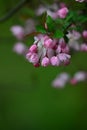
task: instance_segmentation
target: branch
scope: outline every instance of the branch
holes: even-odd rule
[[[11,10],[4,16],[3,15],[0,19],[0,22],[4,22],[14,15],[19,9],[20,11],[20,7],[21,9],[23,5],[27,2],[29,1],[27,0],[20,0],[20,2]]]

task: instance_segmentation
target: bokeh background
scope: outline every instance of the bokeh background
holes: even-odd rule
[[[86,130],[87,128],[87,84],[86,82],[73,86],[68,83],[65,87],[64,89],[56,89],[51,86],[51,82],[56,76],[58,74],[61,72],[69,72],[72,76],[76,71],[83,70],[87,70],[87,53],[77,53],[72,56],[72,60],[70,65],[66,67],[48,67],[46,68],[42,67],[38,68],[34,68],[31,64],[26,61],[25,58],[16,54],[12,51],[12,48],[14,44],[17,40],[13,37],[10,31],[11,26],[17,24],[23,24],[20,19],[24,19],[24,13],[23,15],[24,8],[21,9],[21,10],[16,13],[13,17],[4,22],[0,22],[0,130],[34,130],[38,129],[43,130],[47,130],[51,129],[58,130],[70,130],[77,129]],[[0,18],[16,5],[19,0],[0,0]],[[33,1],[34,6],[35,6],[36,2],[37,1]],[[31,45],[30,41],[28,41],[28,45]]]

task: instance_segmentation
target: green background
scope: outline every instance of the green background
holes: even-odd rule
[[[47,130],[51,129],[58,130],[70,130],[77,129],[86,130],[87,128],[87,84],[86,82],[73,86],[68,83],[64,89],[56,89],[51,86],[51,82],[56,76],[58,74],[61,72],[69,72],[72,76],[76,71],[83,70],[87,70],[87,53],[77,53],[72,56],[71,63],[69,66],[65,67],[59,67],[35,68],[29,63],[25,60],[25,58],[14,53],[13,54],[12,48],[14,44],[16,41],[14,37],[12,35],[10,31],[10,27],[15,24],[20,23],[19,19],[18,19],[21,13],[22,9],[10,19],[6,22],[0,23],[0,130],[34,130],[38,129],[43,130]],[[16,1],[9,0],[5,1],[6,0],[0,0],[0,17],[4,14],[16,4]],[[30,45],[32,41],[28,41],[28,45]]]

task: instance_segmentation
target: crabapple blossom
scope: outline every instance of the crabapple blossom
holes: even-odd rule
[[[57,15],[61,18],[65,18],[67,15],[69,11],[67,7],[64,7],[62,8],[57,11]]]
[[[50,61],[52,66],[58,66],[60,63],[60,61],[58,57],[56,56],[52,56],[54,57],[51,57]]]
[[[78,32],[74,30],[71,32],[67,32],[69,33],[65,36],[67,36],[69,40],[68,43],[69,47],[77,51],[81,50],[80,49],[80,43],[79,45],[80,42],[81,34]]]
[[[58,57],[61,62],[65,62],[71,58],[71,56],[65,53],[62,53],[58,54]]]
[[[40,5],[36,11],[36,15],[38,16],[42,14],[46,11],[47,13],[48,16],[49,14],[52,18],[56,18],[57,17],[55,11],[56,13],[56,11],[58,8],[57,4],[54,3],[53,5],[49,5],[48,7],[41,5]]]
[[[87,44],[86,43],[82,43],[84,44],[81,44],[80,49],[82,51],[87,52]]]
[[[83,36],[83,38],[87,39],[87,30],[84,30],[82,34]]]
[[[11,27],[11,31],[15,37],[19,40],[22,40],[24,36],[24,28],[18,25],[13,26]]]
[[[42,57],[41,65],[45,67],[49,65],[50,63],[50,61],[48,57],[44,57],[43,59]]]
[[[69,80],[70,79],[70,75],[68,73],[64,72],[60,73],[52,82],[52,86],[56,88],[64,88],[66,84]]]
[[[37,60],[37,64],[38,64],[45,67],[49,65],[56,66],[67,64],[66,63],[70,60],[71,56],[69,55],[69,51],[67,51],[66,47],[69,46],[65,44],[67,43],[62,44],[63,42],[60,44],[58,39],[51,39],[49,36],[45,35],[39,35],[33,39],[35,39],[35,40],[33,45],[31,45],[26,55],[26,57],[28,60],[30,62],[34,64],[36,64],[31,60],[32,58],[33,53],[34,55],[37,54],[38,59],[39,57],[38,61],[36,57],[34,58],[36,58],[35,63]]]
[[[80,72],[76,72],[74,76],[70,81],[70,83],[74,85],[78,83],[78,82],[85,81],[87,78],[87,73],[83,71],[78,71]]]
[[[29,50],[31,51],[29,52],[33,52],[31,53],[36,52],[37,52],[37,46],[35,44],[31,46]]]
[[[13,46],[13,51],[16,52],[16,53],[21,55],[25,53],[27,49],[26,45],[24,45],[24,43],[19,42],[17,43]]]

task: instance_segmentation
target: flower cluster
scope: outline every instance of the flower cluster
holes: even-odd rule
[[[84,2],[86,0],[75,0],[78,2]]]
[[[34,66],[40,66],[40,65],[45,67],[49,65],[56,66],[65,65],[69,64],[71,56],[69,54],[69,49],[68,44],[67,46],[65,42],[62,38],[58,40],[59,39],[51,39],[49,36],[45,35],[38,35],[38,36],[33,39],[35,39],[34,43],[29,49],[28,53],[26,55],[27,60],[32,63],[33,63]]]
[[[69,40],[68,42],[69,48],[70,48],[76,51],[82,51],[87,52],[87,30],[84,30],[82,33],[82,34],[74,30],[73,30],[69,32],[68,32],[67,36]]]
[[[27,52],[28,48],[26,45],[25,43],[24,45],[24,40],[23,42],[25,35],[26,35],[30,33],[35,30],[35,24],[33,20],[32,19],[28,19],[30,20],[27,20],[24,27],[20,26],[21,25],[16,25],[12,26],[10,30],[11,30],[12,34],[15,36],[18,41],[14,44],[13,49],[13,51],[20,55],[24,55],[25,56]]]
[[[75,85],[80,82],[85,81],[87,80],[87,72],[83,71],[79,71],[75,73],[73,77],[71,77],[69,73],[65,72],[60,73],[52,82],[52,86],[55,88],[64,88],[65,87],[67,83],[69,83],[73,85]]]
[[[40,15],[46,11],[48,12],[46,13],[54,19],[60,18],[64,19],[67,15],[69,11],[65,4],[64,3],[60,3],[58,8],[57,4],[52,4],[54,5],[50,6],[47,8],[44,6],[37,7],[39,8],[36,10],[36,15]]]
[[[85,27],[86,21],[87,23],[87,17],[85,12],[84,14],[85,9],[79,11],[77,10],[70,10],[68,6],[67,7],[65,3],[62,3],[58,1],[58,5],[57,3],[55,3],[52,5],[46,5],[48,6],[42,5],[38,6],[38,8],[34,10],[35,12],[36,17],[34,15],[34,17],[27,20],[24,27],[22,27],[18,25],[12,27],[11,30],[11,31],[16,38],[17,38],[18,42],[14,45],[13,50],[15,52],[18,54],[22,55],[26,58],[28,62],[32,63],[35,67],[44,66],[42,67],[53,66],[65,66],[70,64],[71,58],[72,50],[74,50],[73,52],[79,51],[82,52],[87,52],[87,30]],[[54,87],[58,88],[62,88],[67,84],[65,83],[69,83],[73,85],[77,84],[79,82],[87,80],[87,72],[82,71],[78,71],[80,72],[75,73],[73,77],[69,76],[71,75],[67,73],[66,72],[62,73],[56,77],[57,78],[53,80],[52,85]],[[24,43],[25,39],[26,36],[30,36],[33,35],[34,39],[34,41],[32,45],[28,48]],[[87,2],[87,0],[76,0],[74,1],[81,2]],[[35,19],[37,17],[38,18],[37,20]]]

